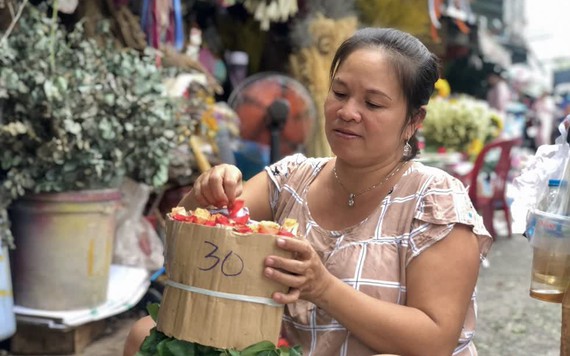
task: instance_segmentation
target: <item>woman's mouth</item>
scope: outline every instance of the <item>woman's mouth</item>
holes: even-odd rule
[[[362,137],[361,136],[352,131],[348,130],[338,129],[333,130],[333,132],[339,137],[346,139],[354,139],[360,137]]]

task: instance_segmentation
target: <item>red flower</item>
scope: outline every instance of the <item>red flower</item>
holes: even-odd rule
[[[229,217],[231,218],[235,218],[240,210],[244,207],[245,204],[243,200],[238,200],[240,199],[236,200],[229,206],[228,205]]]

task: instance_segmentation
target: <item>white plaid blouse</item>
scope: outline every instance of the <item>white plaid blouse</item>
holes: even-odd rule
[[[360,223],[342,231],[329,231],[320,227],[312,218],[306,202],[306,196],[309,186],[330,158],[307,158],[300,154],[287,157],[265,169],[271,179],[270,190],[270,202],[276,222],[282,223],[285,218],[295,218],[299,222],[300,232],[310,241],[329,271],[348,285],[373,297],[402,305],[406,304],[406,266],[418,255],[448,234],[456,223],[471,226],[479,241],[481,259],[485,256],[493,240],[484,227],[481,218],[474,209],[463,184],[442,170],[413,162],[380,205],[370,216]],[[291,344],[302,344],[304,355],[315,356],[363,356],[377,354],[351,335],[346,329],[323,310],[308,302],[302,300],[287,306],[283,326]],[[476,314],[475,290],[454,355],[478,355],[473,342]]]

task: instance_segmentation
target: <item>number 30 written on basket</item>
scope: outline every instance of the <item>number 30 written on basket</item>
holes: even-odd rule
[[[219,257],[217,253],[219,248],[216,244],[210,241],[204,241],[204,243],[210,245],[212,249],[204,258],[209,264],[207,267],[197,267],[203,271],[210,271],[220,265],[220,269],[223,275],[228,277],[232,277],[237,276],[241,274],[244,268],[244,263],[242,258],[237,254],[232,251],[228,251],[223,258]]]

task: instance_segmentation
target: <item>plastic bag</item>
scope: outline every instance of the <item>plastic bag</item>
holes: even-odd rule
[[[114,250],[113,263],[130,266],[146,268],[148,270],[156,270],[162,267],[164,262],[163,252],[164,250],[164,245],[153,226],[143,216],[143,211],[151,191],[150,187],[144,184],[141,184],[127,178],[120,188],[122,195],[122,206],[117,217],[117,224]]]
[[[561,135],[555,140],[555,144],[551,145],[543,145],[538,148],[534,156],[530,158],[518,177],[514,178],[510,194],[514,198],[511,206],[512,220],[512,230],[516,233],[523,233],[527,228],[527,224],[528,212],[536,208],[542,197],[547,193],[549,179],[563,179],[564,169],[567,165],[570,152],[570,146],[567,141],[568,135],[568,125],[570,125],[570,115],[559,125],[559,131]]]

